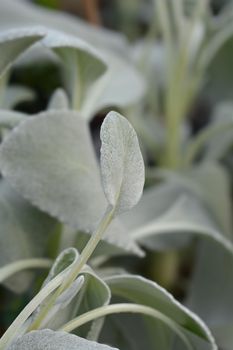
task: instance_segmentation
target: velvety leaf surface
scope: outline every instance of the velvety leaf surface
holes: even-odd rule
[[[101,152],[101,170],[103,186],[106,197],[109,203],[116,208],[116,213],[121,213],[128,210],[137,204],[142,194],[144,183],[145,172],[143,160],[140,149],[136,133],[128,121],[121,115],[115,112],[110,112],[104,121],[101,128],[101,139],[102,143]]]
[[[87,125],[80,117],[77,113],[72,112],[50,111],[31,118],[22,124],[11,133],[3,143],[1,147],[1,170],[18,191],[28,198],[39,207],[75,227],[87,230],[92,229],[101,216],[104,210],[104,198],[102,194],[99,179],[97,163],[95,158]]]

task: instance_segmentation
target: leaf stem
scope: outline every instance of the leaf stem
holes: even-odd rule
[[[143,305],[138,304],[124,303],[120,303],[118,304],[109,305],[100,307],[85,313],[78,317],[72,320],[61,327],[60,330],[70,332],[79,327],[85,324],[98,318],[106,316],[111,314],[124,313],[137,313],[146,315],[154,318],[159,320],[165,324],[176,333],[186,346],[190,350],[194,350],[193,346],[180,329],[180,326],[176,325],[176,323],[165,315],[159,311],[151,307]]]
[[[56,300],[63,292],[65,290],[70,287],[70,286],[77,277],[88,260],[94,251],[99,242],[103,236],[106,230],[110,224],[113,218],[114,214],[114,209],[112,206],[108,206],[105,213],[98,226],[96,230],[92,235],[76,262],[70,271],[67,275],[63,280],[60,286],[57,290],[51,297],[49,301],[42,307],[35,320],[30,326],[29,331],[33,330],[38,329],[50,310],[53,306]]]
[[[99,242],[102,238],[105,232],[113,219],[115,208],[109,205],[106,210],[104,215],[99,224],[96,230],[92,235],[90,239],[81,253],[77,261],[74,265],[72,269],[65,280],[63,282],[59,289],[61,293],[62,292],[74,281],[96,248]]]

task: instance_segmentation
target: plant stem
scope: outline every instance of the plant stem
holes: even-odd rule
[[[155,318],[159,320],[165,324],[177,334],[182,340],[189,350],[193,350],[193,347],[190,342],[185,336],[180,329],[180,328],[176,323],[161,312],[151,307],[139,304],[123,303],[109,305],[100,307],[85,313],[62,326],[60,330],[70,332],[79,327],[85,324],[98,318],[106,316],[111,314],[124,313],[137,313],[146,315]]]
[[[110,224],[113,218],[114,214],[115,208],[109,205],[106,210],[104,215],[99,224],[96,230],[93,234],[80,255],[80,256],[65,280],[63,282],[59,289],[61,293],[62,292],[73,282],[81,271],[83,267],[87,262],[90,257],[96,248],[99,242],[102,238],[106,230]]]
[[[50,311],[59,295],[65,290],[70,287],[70,286],[77,277],[88,260],[94,251],[99,242],[103,236],[105,232],[112,220],[114,215],[114,208],[109,205],[96,230],[92,235],[79,257],[77,261],[73,266],[71,270],[63,280],[60,286],[57,290],[51,297],[49,301],[44,305],[35,320],[30,327],[29,331],[39,328],[42,322]]]

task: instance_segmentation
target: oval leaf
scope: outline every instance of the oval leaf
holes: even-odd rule
[[[110,112],[105,119],[101,128],[101,139],[102,143],[101,150],[101,165],[102,181],[105,194],[108,201],[112,206],[116,208],[116,213],[121,213],[128,210],[137,204],[142,194],[144,183],[145,173],[144,164],[137,137],[135,130],[125,118],[116,112]]]

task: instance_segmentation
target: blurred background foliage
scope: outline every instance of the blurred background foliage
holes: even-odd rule
[[[192,185],[199,187],[198,199],[204,199],[202,204],[217,227],[232,238],[232,200],[233,156],[232,127],[222,133],[210,133],[210,137],[203,137],[197,146],[194,139],[209,127],[218,128],[219,123],[232,121],[233,109],[233,4],[232,0],[212,0],[195,23],[197,26],[194,37],[184,37],[189,28],[196,2],[192,0],[185,1],[185,11],[187,22],[181,23],[183,27],[178,28],[179,22],[175,16],[171,1],[167,1],[168,7],[169,26],[172,36],[172,43],[169,49],[173,59],[171,63],[164,49],[166,45],[166,30],[160,22],[161,15],[150,0],[33,0],[35,4],[46,8],[65,12],[82,19],[98,29],[105,28],[122,33],[128,40],[127,52],[118,53],[123,56],[131,55],[130,60],[146,80],[147,89],[144,97],[132,105],[118,109],[128,117],[138,133],[147,167],[146,187],[150,188],[154,185],[162,185],[167,181],[170,186],[182,186],[182,193],[192,192]],[[132,257],[114,257],[107,262],[106,266],[126,267],[131,272],[141,274],[156,281],[170,291],[180,300],[184,301],[190,286],[190,279],[194,272],[196,259],[199,254],[200,242],[195,238],[187,245],[182,244],[177,248],[168,243],[166,249],[158,248],[150,242],[139,242],[144,246],[147,253],[146,258],[141,259]],[[9,78],[10,85],[20,85],[32,90],[32,96],[28,99],[15,103],[14,109],[32,114],[46,109],[54,90],[65,86],[59,65],[44,61],[39,65],[15,66]],[[1,286],[1,311],[5,314],[2,329],[14,318],[16,309],[21,308],[30,298],[34,291],[26,292],[23,298],[18,296],[10,304],[11,313],[5,312],[5,301],[11,300],[11,295],[6,293],[6,289]],[[106,112],[115,105],[97,111],[91,121],[91,129],[97,152],[99,152],[99,129]],[[213,42],[209,52],[214,51],[216,40],[218,48],[207,66],[201,67],[199,60],[206,47]],[[168,194],[164,212],[174,204],[178,194]],[[224,168],[209,171],[207,162],[214,160]],[[166,198],[166,187],[161,190],[161,198]],[[195,145],[197,152],[192,154],[193,140]],[[192,52],[192,57],[186,52],[187,46]],[[194,211],[186,218],[195,217]],[[214,259],[209,250],[209,260]],[[162,213],[155,210],[155,217]],[[182,208],[184,216],[186,208]]]

